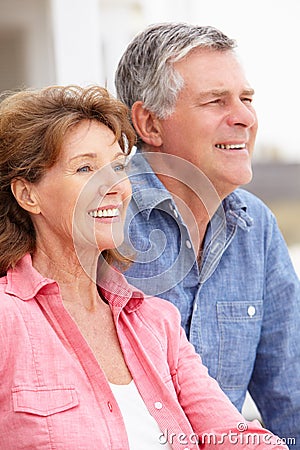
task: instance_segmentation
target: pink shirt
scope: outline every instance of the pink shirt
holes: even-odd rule
[[[64,306],[57,283],[40,275],[32,266],[30,256],[26,255],[0,282],[0,450],[34,449],[43,450],[103,450],[107,449],[125,450],[129,448],[122,416],[105,376],[86,341]],[[174,449],[197,449],[196,434],[211,433],[211,437],[203,434],[204,448],[225,449],[231,448],[284,449],[284,445],[270,446],[271,441],[275,443],[277,438],[271,436],[256,423],[247,423],[248,431],[239,431],[245,421],[207,372],[181,328],[179,313],[171,303],[155,298],[145,298],[141,292],[129,285],[121,274],[116,273],[103,288],[111,307],[124,356],[140,393],[150,413],[155,419]],[[241,444],[233,443],[235,437],[221,436],[231,430],[246,441]],[[245,436],[250,433],[257,433],[256,445],[250,445]],[[208,439],[215,440],[214,445],[209,446]]]

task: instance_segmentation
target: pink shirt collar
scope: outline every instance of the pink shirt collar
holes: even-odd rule
[[[42,276],[32,265],[32,259],[30,254],[27,254],[19,260],[15,267],[7,271],[7,282],[6,293],[13,295],[25,301],[32,299],[42,290],[46,288],[53,293],[58,293],[59,287],[56,281]],[[106,279],[101,281],[101,288],[112,309],[121,309],[126,308],[126,312],[132,312],[139,308],[144,299],[144,294],[132,286],[128,284],[124,276],[114,268],[110,267]]]

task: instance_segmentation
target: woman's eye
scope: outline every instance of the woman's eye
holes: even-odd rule
[[[126,167],[126,165],[124,164],[120,163],[115,165],[114,166],[113,168],[115,172],[124,171]]]
[[[115,172],[120,172],[124,171],[127,168],[129,160],[126,158],[119,160],[117,160],[112,163],[112,167]]]
[[[83,166],[77,169],[77,172],[87,172],[91,171],[91,167],[87,165],[85,166]]]

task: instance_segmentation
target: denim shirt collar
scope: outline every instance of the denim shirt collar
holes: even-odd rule
[[[229,224],[237,225],[242,229],[249,232],[254,222],[252,217],[248,213],[247,209],[248,209],[246,204],[239,194],[240,189],[236,189],[223,200],[222,204],[226,215],[226,219]]]
[[[130,165],[129,176],[132,186],[132,197],[138,207],[140,213],[148,220],[152,210],[162,203],[167,200],[173,201],[172,196],[153,171],[150,165],[138,150],[136,159],[133,155]]]
[[[172,196],[153,171],[150,165],[142,155],[141,151],[137,150],[137,159],[133,155],[130,165],[129,175],[132,185],[132,196],[137,206],[140,213],[148,220],[152,210],[167,200],[174,203]],[[248,213],[246,204],[239,194],[240,189],[237,189],[226,197],[216,212],[212,220],[220,221],[225,212],[227,225],[237,226],[248,232],[253,224],[253,219]]]

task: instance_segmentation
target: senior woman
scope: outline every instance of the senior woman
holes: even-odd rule
[[[0,273],[0,448],[4,450],[45,449],[71,450],[78,449],[148,450],[169,449],[223,448],[286,448],[279,440],[255,423],[247,423],[208,374],[180,327],[179,314],[170,303],[156,298],[145,298],[142,292],[128,285],[120,272],[111,267],[121,260],[114,248],[122,242],[124,217],[131,193],[130,184],[125,171],[126,159],[134,142],[134,136],[125,106],[110,96],[105,89],[95,86],[87,88],[55,86],[36,91],[25,90],[5,97],[0,106]]]

